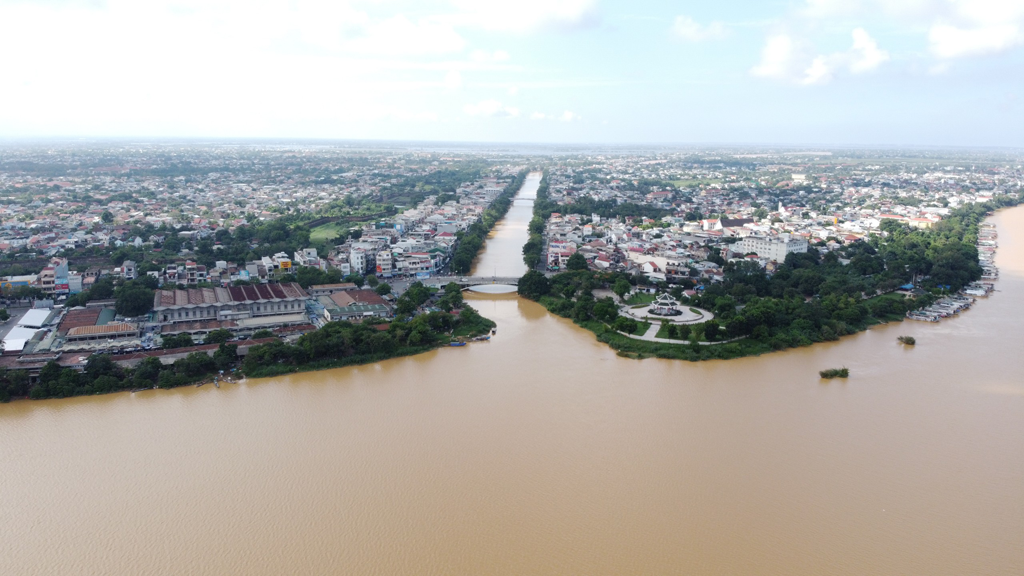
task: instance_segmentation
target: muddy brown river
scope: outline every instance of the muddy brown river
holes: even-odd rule
[[[500,327],[494,340],[365,366],[224,385],[0,405],[0,573],[15,575],[545,574],[912,575],[1021,575],[1024,556],[1024,207],[996,214],[999,231],[1000,290],[958,317],[935,324],[908,322],[883,326],[835,342],[753,358],[699,363],[622,359],[587,332],[512,294],[467,296]],[[530,206],[521,200],[497,234],[524,234]],[[497,267],[511,256],[492,239],[477,268]],[[817,370],[845,365],[852,371],[849,380],[821,381]],[[916,337],[918,346],[906,349],[895,342],[902,333]]]

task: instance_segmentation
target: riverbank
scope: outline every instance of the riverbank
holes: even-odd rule
[[[1018,199],[1008,196],[958,209],[934,229],[914,230],[905,225],[888,226],[886,234],[847,244],[837,251],[793,253],[771,274],[750,262],[726,262],[720,282],[704,282],[686,304],[714,311],[714,319],[682,328],[688,336],[677,344],[656,338],[628,336],[635,326],[625,330],[616,304],[610,297],[594,300],[594,290],[606,291],[617,285],[639,282],[636,277],[619,272],[611,273],[586,270],[563,272],[551,278],[532,270],[519,281],[520,294],[541,303],[550,312],[572,320],[623,355],[637,358],[654,357],[694,361],[752,356],[839,339],[878,324],[902,320],[909,313],[928,306],[946,294],[955,293],[982,278],[977,242],[981,223],[999,208],[1018,205]],[[910,288],[896,292],[909,278],[907,262],[913,260],[922,271],[920,282],[914,274]],[[683,288],[661,285],[679,301]]]
[[[480,315],[469,305],[463,303],[458,316],[441,311],[422,314],[409,321],[399,320],[389,323],[370,325],[336,322],[302,336],[293,345],[277,340],[249,346],[243,360],[236,344],[225,343],[211,350],[193,352],[169,364],[165,364],[157,357],[148,357],[130,369],[120,365],[109,355],[99,354],[90,356],[81,370],[51,360],[41,368],[34,383],[26,370],[0,370],[0,404],[20,399],[38,400],[100,395],[157,388],[170,389],[210,383],[226,374],[238,373],[255,378],[373,363],[393,358],[412,356],[488,334],[497,326],[495,322]]]
[[[691,361],[726,360],[761,355],[788,349],[810,346],[816,343],[839,340],[843,336],[853,335],[874,326],[891,322],[902,322],[904,318],[903,314],[891,314],[881,317],[869,317],[856,325],[850,326],[851,330],[846,333],[827,339],[820,337],[814,340],[810,334],[799,340],[788,342],[783,346],[747,337],[722,341],[694,340],[680,340],[674,343],[668,343],[661,339],[652,341],[629,336],[619,332],[612,326],[602,321],[592,319],[584,321],[577,321],[570,315],[560,314],[559,310],[563,308],[558,299],[544,298],[539,301],[549,312],[574,321],[575,324],[593,333],[598,341],[608,345],[624,357],[637,359],[656,358]]]
[[[251,349],[242,364],[242,371],[246,377],[261,378],[293,373],[323,370],[379,362],[385,360],[415,355],[455,344],[460,345],[475,338],[489,334],[496,327],[496,323],[479,315],[470,305],[464,305],[458,316],[442,312],[433,312],[415,317],[409,322],[399,321],[364,329],[359,325],[333,323],[300,338],[296,345],[288,345],[282,342],[272,343]]]

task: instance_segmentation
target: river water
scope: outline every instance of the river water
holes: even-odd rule
[[[1024,562],[1024,360],[1020,334],[1024,311],[1024,207],[999,213],[1001,290],[959,317],[936,325],[910,322],[884,326],[831,343],[754,358],[700,363],[622,359],[579,327],[513,295],[468,295],[483,314],[499,322],[493,341],[364,366],[227,385],[0,405],[0,573],[16,575],[542,574],[1019,575]],[[848,381],[820,381],[817,370],[844,365],[852,370]],[[897,345],[901,333],[916,336],[916,348]]]

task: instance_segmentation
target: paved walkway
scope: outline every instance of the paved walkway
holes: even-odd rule
[[[663,343],[679,345],[689,345],[691,341],[685,340],[681,340],[661,338],[655,337],[660,328],[660,324],[652,323],[645,333],[641,336],[619,332],[619,333],[630,338],[640,340],[659,343]],[[711,342],[699,342],[699,345],[705,346],[712,345],[724,344],[736,341],[742,339],[742,337],[723,341]]]

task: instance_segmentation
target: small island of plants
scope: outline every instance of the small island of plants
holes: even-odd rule
[[[914,346],[916,343],[916,339],[911,336],[899,336],[897,339],[899,343],[910,346]]]
[[[831,369],[823,370],[819,372],[820,376],[824,379],[845,378],[849,377],[849,372],[848,368],[845,367],[837,369]]]

